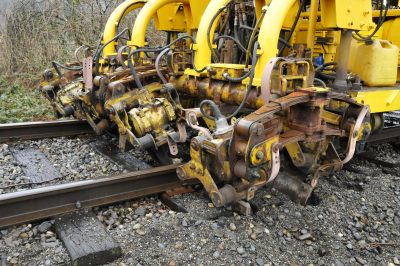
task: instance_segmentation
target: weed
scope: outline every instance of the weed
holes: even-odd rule
[[[0,96],[0,123],[6,123],[53,119],[52,110],[51,106],[48,102],[41,94],[38,90],[33,90],[26,88],[22,86],[16,82],[8,86],[4,80],[0,79],[0,87],[6,87],[3,91]]]

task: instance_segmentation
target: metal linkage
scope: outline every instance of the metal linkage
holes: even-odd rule
[[[90,134],[94,134],[94,131],[86,121],[78,120],[59,120],[61,121],[37,122],[20,123],[6,124],[0,124],[0,143],[22,140],[28,140],[61,137],[83,135]]]
[[[80,209],[106,205],[132,199],[164,192],[185,185],[176,177],[176,172],[177,164],[161,167],[93,180],[83,181],[35,189],[8,194],[0,195],[0,228],[4,228],[10,226],[42,219],[56,216],[67,213],[73,212]]]

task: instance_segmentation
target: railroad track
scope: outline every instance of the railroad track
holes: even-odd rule
[[[94,134],[93,130],[87,122],[83,120],[58,120],[60,121],[36,122],[21,123],[5,124],[0,124],[0,143],[10,142],[14,141],[25,140],[29,140],[49,138],[64,137],[83,135]]]
[[[131,172],[114,176],[98,178],[91,180],[81,181],[58,185],[54,185],[17,192],[0,195],[0,228],[2,228],[57,216],[63,214],[74,212],[80,209],[89,209],[93,207],[101,206],[160,193],[181,188],[185,184],[176,177],[176,165],[167,166]],[[10,124],[0,124],[0,143],[40,139],[75,136],[93,134],[93,130],[86,121],[76,120],[61,120],[59,121],[22,123]]]
[[[81,236],[83,242],[89,241],[91,247],[96,245],[92,243],[104,243],[110,234],[103,229],[103,225],[97,220],[95,214],[91,211],[83,216],[79,210],[89,210],[94,207],[105,206],[151,195],[159,195],[162,202],[171,200],[164,192],[179,189],[187,185],[191,185],[198,182],[190,181],[185,183],[179,180],[176,174],[176,168],[180,165],[171,165],[138,171],[134,171],[109,177],[105,177],[89,180],[49,186],[0,195],[0,229],[41,220],[52,218],[56,221],[55,226],[58,237],[62,240],[68,251],[80,249],[75,247],[69,247],[71,240],[65,236],[69,229],[62,229],[60,225],[74,226],[77,220],[82,221],[95,220],[98,224],[89,224],[82,228],[76,228],[74,238]],[[0,125],[0,142],[74,136],[89,134],[93,134],[92,128],[84,121],[69,120],[53,122],[13,124],[7,125]],[[368,143],[376,143],[400,140],[400,127],[385,129],[373,135],[368,139]],[[85,257],[87,254],[78,254],[74,257],[70,252],[70,260],[75,262]],[[111,261],[119,257],[112,248],[106,251],[115,255]],[[99,153],[107,157],[111,156],[100,149]],[[169,206],[177,203],[172,201],[164,204]],[[127,163],[137,165],[130,158]],[[121,165],[119,161],[114,158],[109,158],[114,161]],[[101,256],[101,252],[97,251],[96,256]],[[178,209],[182,207],[178,205],[174,207]],[[93,234],[87,229],[92,228]],[[95,235],[100,238],[92,239]],[[113,151],[112,156],[117,152]],[[64,214],[68,215],[59,217]]]
[[[55,221],[53,225],[57,235],[68,251],[72,265],[100,264],[113,261],[121,256],[121,247],[104,227],[91,209],[95,207],[104,206],[152,195],[159,195],[159,200],[172,209],[181,212],[186,210],[170,198],[171,195],[187,193],[193,190],[183,186],[198,183],[190,181],[183,182],[179,180],[176,174],[176,168],[180,165],[173,165],[154,168],[142,161],[129,154],[121,154],[115,145],[100,138],[91,140],[90,145],[98,154],[131,172],[108,177],[103,177],[64,184],[53,185],[0,195],[0,228],[6,228],[17,225],[51,218]],[[93,129],[84,121],[73,120],[59,121],[0,125],[0,142],[9,142],[84,135],[93,134]],[[50,171],[53,165],[39,149],[32,149],[14,150],[10,149],[15,159],[20,162],[30,158],[36,163],[40,157],[40,165]],[[42,167],[37,168],[36,164],[23,163],[25,172],[40,173],[37,177],[40,182],[28,183],[24,185],[31,186],[40,185],[60,178],[54,178],[60,174],[56,168],[52,169],[51,174],[44,174]],[[80,247],[83,242],[86,248]],[[143,170],[133,171],[138,168]]]
[[[176,174],[176,169],[178,165],[171,165],[145,170],[92,180],[75,182],[67,184],[57,185],[18,192],[0,195],[0,228],[4,228],[10,226],[43,219],[84,209],[106,205],[141,197],[160,193],[181,187],[185,184],[179,180]]]
[[[373,144],[377,144],[387,142],[399,142],[400,140],[400,126],[395,126],[397,127],[391,127],[383,129],[380,131],[371,135],[367,140],[367,143]]]
[[[84,209],[106,205],[141,197],[160,193],[181,187],[185,184],[177,179],[176,172],[176,165],[172,165],[132,172],[124,174],[85,181],[74,182],[68,184],[56,185],[0,195],[0,228],[48,218]],[[8,124],[0,125],[0,142],[72,136],[87,134],[94,134],[87,121],[71,120],[60,121]],[[400,127],[385,129],[378,133],[373,135],[368,139],[368,143],[378,143],[390,140],[400,140]]]

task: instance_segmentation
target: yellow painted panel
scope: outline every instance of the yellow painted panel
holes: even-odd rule
[[[160,8],[157,12],[155,18],[154,16],[155,22],[155,26],[157,30],[162,31],[170,31],[185,32],[187,27],[186,22],[185,14],[183,4],[179,3],[173,3]]]
[[[322,25],[327,28],[338,28],[358,30],[369,30],[373,27],[372,16],[372,8],[370,0],[321,0],[321,13]]]
[[[209,4],[210,0],[201,0],[203,1],[195,0],[190,0],[190,7],[192,15],[191,27],[192,29],[196,29],[199,27],[200,21],[208,4]]]
[[[351,92],[351,96],[359,103],[370,106],[371,113],[375,113],[395,111],[400,110],[400,86],[398,87],[393,87],[393,89],[388,89],[384,88],[380,89],[371,89],[363,91],[357,92]]]

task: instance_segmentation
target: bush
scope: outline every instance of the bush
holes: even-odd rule
[[[45,68],[50,66],[50,62],[54,60],[63,62],[71,60],[75,49],[83,44],[91,46],[95,46],[98,42],[109,15],[121,1],[111,0],[100,0],[96,1],[88,0],[51,0],[47,1],[37,0],[16,0],[5,17],[5,24],[2,30],[0,38],[0,49],[0,73],[4,73],[10,76],[18,77],[19,73],[26,73],[30,75],[36,75],[41,72]]]
[[[4,26],[0,28],[0,73],[6,78],[0,79],[0,122],[24,121],[49,117],[51,108],[46,99],[38,92],[32,90],[38,83],[44,70],[51,67],[51,61],[67,62],[75,61],[74,54],[75,49],[83,44],[92,47],[97,46],[107,20],[111,12],[124,0],[14,0],[12,6],[5,16]],[[151,45],[160,45],[165,39],[165,34],[156,33],[152,26],[148,30],[148,40]],[[137,11],[127,17],[120,28],[132,28]]]
[[[53,119],[52,109],[49,102],[42,96],[38,90],[30,90],[24,89],[19,83],[15,83],[7,88],[3,88],[3,91],[0,96],[0,123],[18,122],[44,120]],[[5,87],[4,83],[1,87]],[[1,78],[0,83],[1,85]]]

